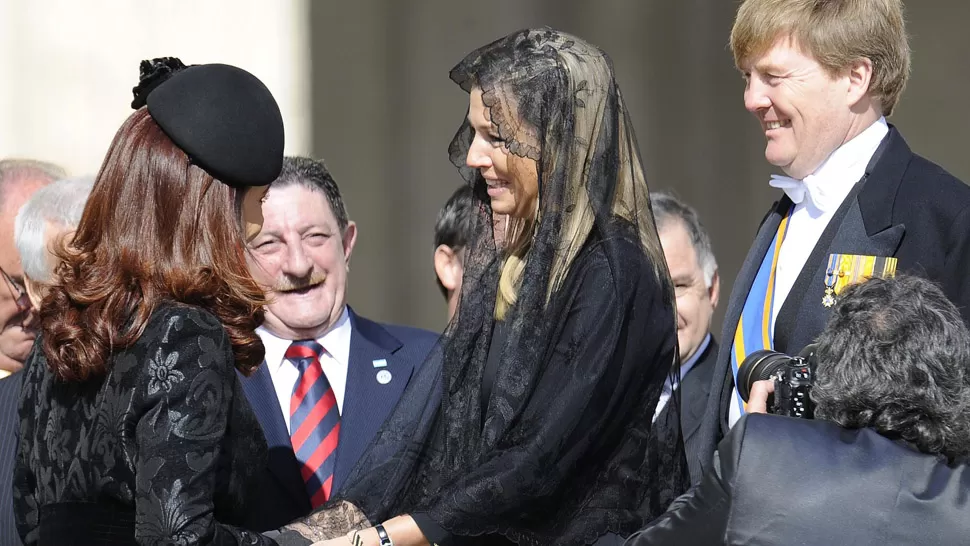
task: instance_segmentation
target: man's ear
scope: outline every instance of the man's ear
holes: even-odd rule
[[[40,310],[40,305],[46,292],[45,284],[33,280],[32,278],[25,276],[24,279],[24,284],[29,299],[34,310]]]
[[[350,221],[343,233],[342,240],[345,258],[345,262],[349,271],[349,265],[352,253],[356,242],[357,234],[356,222]]]
[[[716,269],[712,278],[711,286],[708,289],[710,299],[711,303],[713,309],[716,309],[718,304],[719,298],[719,273]]]
[[[455,290],[458,286],[460,279],[461,270],[457,255],[452,248],[443,244],[437,247],[434,252],[434,264],[435,272],[442,285],[449,293]]]
[[[854,107],[869,93],[873,71],[871,59],[866,58],[861,58],[849,65],[848,72],[848,76],[849,86],[847,96],[847,102],[850,107]]]

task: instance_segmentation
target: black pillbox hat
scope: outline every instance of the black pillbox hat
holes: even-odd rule
[[[134,89],[133,109],[146,104],[150,115],[171,140],[188,155],[191,161],[222,182],[237,187],[269,185],[281,172],[284,150],[284,129],[279,107],[267,87],[258,79],[247,71],[226,64],[208,64],[185,67],[177,58],[166,58],[142,62],[140,85]]]

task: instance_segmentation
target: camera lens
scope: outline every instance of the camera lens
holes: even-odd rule
[[[753,383],[760,380],[770,379],[773,374],[791,360],[790,356],[775,351],[765,350],[759,350],[748,355],[739,367],[737,385],[738,392],[744,401],[747,402]]]

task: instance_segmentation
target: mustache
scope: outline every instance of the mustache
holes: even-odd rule
[[[326,273],[322,272],[316,272],[308,276],[300,278],[288,277],[284,277],[280,279],[271,286],[270,290],[274,292],[281,293],[305,289],[324,283],[327,277]]]

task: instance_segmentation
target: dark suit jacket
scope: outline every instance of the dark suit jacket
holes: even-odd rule
[[[714,366],[718,352],[718,344],[712,334],[710,342],[693,366],[682,380],[679,387],[680,395],[681,413],[680,418],[682,434],[688,461],[699,458],[695,452],[698,447],[697,438],[705,414],[709,396]],[[669,404],[661,413],[656,422],[664,423],[669,410]]]
[[[718,345],[713,336],[705,351],[683,379],[680,389],[682,393],[681,400],[682,411],[681,418],[681,425],[688,461],[699,458],[698,449],[698,433],[702,424],[710,394],[711,382],[718,352]]]
[[[970,518],[966,517],[970,470],[966,465],[949,465],[939,456],[924,454],[886,438],[871,429],[844,430],[832,423],[758,414],[745,415],[720,444],[715,469],[705,475],[700,486],[674,503],[674,508],[628,540],[627,546],[751,545],[756,546],[849,544],[855,546],[966,545],[970,534]]]
[[[797,354],[821,332],[831,311],[821,304],[828,256],[832,253],[897,257],[897,272],[916,274],[939,283],[948,297],[960,310],[965,322],[970,322],[970,208],[970,188],[938,166],[913,153],[895,128],[891,128],[867,168],[865,178],[856,185],[832,218],[796,280],[775,321],[774,349],[789,354]],[[708,466],[717,442],[728,430],[727,420],[734,383],[730,363],[731,343],[725,343],[718,353],[707,412],[698,437],[697,458],[690,462],[693,483],[699,483],[701,466]],[[732,289],[723,324],[722,339],[732,340],[750,287],[780,222],[792,203],[785,195],[773,207],[763,222]]]
[[[23,373],[16,373],[8,377],[0,380],[0,546],[17,546],[21,544],[20,538],[17,532],[14,517],[12,502],[12,480],[18,442],[18,405]]]
[[[337,493],[344,484],[354,466],[403,393],[414,371],[421,366],[437,339],[438,335],[421,329],[379,324],[349,311],[352,330],[346,391],[344,400],[334,474],[333,491]],[[251,377],[242,379],[243,387],[260,422],[269,447],[268,465],[260,475],[260,497],[249,504],[251,510],[245,524],[250,528],[262,531],[278,528],[308,514],[311,507],[269,371],[262,365]],[[377,381],[376,374],[379,369],[387,370],[393,375],[390,383],[382,384]],[[384,359],[387,367],[375,369],[373,362]]]

